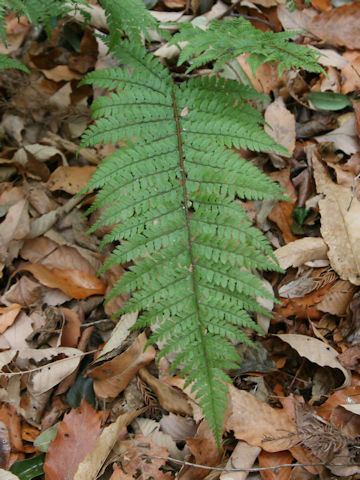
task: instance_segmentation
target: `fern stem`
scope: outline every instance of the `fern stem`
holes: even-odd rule
[[[183,192],[183,208],[185,219],[188,242],[188,250],[190,258],[190,268],[196,314],[198,325],[197,329],[206,366],[206,380],[211,392],[211,411],[215,413],[216,409],[215,401],[216,395],[214,391],[212,374],[210,368],[210,361],[204,337],[205,333],[205,326],[201,318],[199,293],[198,290],[198,283],[196,279],[196,264],[192,247],[193,243],[190,219],[191,215],[189,211],[188,204],[189,195],[187,191],[187,173],[185,169],[185,160],[181,135],[182,129],[180,123],[180,117],[176,100],[175,89],[172,87],[172,99],[178,146],[180,170],[181,172],[181,180]],[[216,440],[219,444],[222,433],[221,431],[214,432]]]

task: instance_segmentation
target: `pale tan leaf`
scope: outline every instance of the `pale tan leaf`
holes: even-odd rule
[[[360,141],[356,131],[356,122],[355,115],[351,114],[347,120],[343,125],[336,129],[324,135],[319,136],[315,137],[315,140],[320,143],[333,142],[335,150],[341,150],[345,153],[349,155],[353,154],[360,151]]]
[[[351,376],[348,370],[343,367],[337,358],[338,353],[334,348],[318,339],[304,335],[298,334],[277,334],[276,336],[296,350],[299,355],[320,366],[338,369],[344,374],[344,381],[342,386],[346,386],[350,384]]]
[[[19,477],[18,477],[10,472],[6,470],[0,469],[0,480],[19,480]]]
[[[239,441],[236,445],[230,457],[225,466],[225,468],[249,468],[253,467],[256,459],[261,451],[261,448],[257,446],[251,446],[247,443],[243,441]],[[236,472],[223,472],[220,476],[220,480],[245,480],[250,472],[242,471]]]
[[[264,115],[267,125],[265,125],[265,131],[278,143],[288,150],[291,155],[294,151],[295,145],[296,134],[295,131],[295,117],[286,107],[283,99],[279,96],[276,100],[267,107]]]
[[[12,325],[15,320],[21,309],[21,305],[15,303],[8,307],[0,307],[0,334],[4,333],[5,330]]]
[[[348,280],[356,285],[360,285],[360,202],[355,199],[352,201],[351,208],[349,208],[351,200],[351,189],[334,183],[331,178],[327,169],[319,159],[317,151],[312,147],[310,151],[311,155],[314,172],[314,176],[318,193],[324,194],[325,198],[319,201],[320,212],[321,216],[321,232],[323,237],[329,248],[328,257],[332,267],[343,280]]]
[[[322,299],[317,305],[318,309],[324,312],[327,312],[333,315],[341,316],[345,314],[348,306],[354,295],[356,288],[354,285],[347,281],[342,280],[338,280],[335,284],[331,286]]]
[[[280,267],[285,270],[291,266],[294,267],[298,267],[306,262],[321,259],[327,259],[327,246],[323,239],[319,237],[306,237],[289,243],[286,245],[277,249],[274,253],[279,262]]]
[[[30,230],[30,220],[28,212],[28,201],[25,199],[20,200],[14,205],[9,208],[7,215],[5,219],[1,224],[0,229],[1,229],[0,238],[1,243],[5,246],[9,245],[12,240],[20,240],[26,237]]]

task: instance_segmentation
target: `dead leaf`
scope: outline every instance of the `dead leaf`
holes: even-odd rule
[[[74,311],[67,308],[60,308],[63,314],[65,319],[65,323],[62,329],[61,338],[61,346],[75,348],[78,346],[78,342],[81,334],[81,322],[79,318],[79,314]]]
[[[21,309],[21,305],[15,303],[8,307],[0,307],[0,334],[4,333],[4,332],[8,327],[12,325]]]
[[[52,80],[56,82],[76,80],[80,80],[82,77],[82,75],[72,70],[66,65],[57,65],[57,66],[51,69],[47,69],[47,70],[44,69],[40,70],[44,74],[47,79]]]
[[[122,392],[134,377],[139,369],[151,362],[155,357],[155,350],[153,346],[150,346],[144,351],[147,340],[146,333],[141,333],[135,340],[131,346],[123,353],[112,360],[108,361],[97,367],[88,374],[89,378],[94,378],[94,389],[97,396],[101,398],[115,398],[121,392]]]
[[[103,281],[96,277],[80,270],[70,269],[63,270],[56,268],[51,269],[40,264],[34,263],[22,267],[17,271],[30,271],[42,284],[52,288],[58,288],[71,298],[82,299],[86,298],[92,295],[101,295],[105,293],[106,287],[105,283]]]
[[[121,462],[121,469],[114,463],[113,468],[114,472],[110,480],[121,480],[125,477],[123,472],[127,472],[125,478],[133,479],[146,480],[153,478],[157,480],[170,480],[173,478],[170,472],[163,472],[160,468],[164,466],[166,461],[150,457],[151,456],[168,457],[168,451],[165,447],[160,447],[143,435],[135,435],[132,439],[120,441],[115,448],[116,453],[120,458],[117,463]],[[143,457],[149,455],[149,458]]]
[[[313,18],[306,27],[306,29],[328,44],[336,46],[344,46],[350,49],[360,49],[360,3],[356,1],[349,4],[345,4],[319,14]]]
[[[317,16],[318,12],[314,8],[296,9],[289,9],[287,3],[278,5],[277,11],[278,17],[285,31],[292,30],[306,30],[309,23],[312,19]]]
[[[101,433],[101,423],[103,419],[103,412],[95,410],[83,399],[79,408],[71,410],[60,423],[57,432],[56,437],[51,443],[45,459],[44,468],[47,480],[65,480],[73,478],[80,464],[89,452],[94,448]]]
[[[354,51],[350,51],[344,52],[343,57],[348,60],[347,64],[341,69],[341,74],[345,80],[342,84],[341,89],[341,93],[346,94],[352,92],[357,89],[360,83],[360,53],[359,49]]]
[[[248,445],[245,441],[238,441],[225,467],[230,469],[235,468],[252,468],[258,456],[261,451],[260,447]],[[220,476],[220,480],[245,480],[250,472],[242,471],[236,472],[223,472]]]
[[[246,60],[249,55],[247,54],[243,54],[239,56],[238,55],[237,60],[241,68],[245,73],[249,79],[253,87],[259,92],[268,94],[277,87],[283,83],[279,78],[277,67],[273,64],[267,63],[261,65],[256,71],[255,76],[253,74],[249,65]]]
[[[150,374],[146,368],[141,368],[138,373],[141,379],[149,385],[156,395],[159,402],[164,409],[170,412],[182,415],[192,416],[193,412],[191,407],[187,400],[186,396],[172,387]]]
[[[260,401],[253,395],[245,391],[230,387],[230,414],[225,423],[225,430],[234,432],[235,438],[246,441],[250,445],[259,447],[268,452],[276,452],[288,449],[298,443],[297,430],[295,422],[289,416],[285,410],[273,408],[265,402]]]
[[[349,118],[345,121],[343,125],[336,129],[324,135],[315,137],[315,140],[320,143],[333,142],[335,150],[341,150],[345,153],[349,155],[356,153],[360,150],[360,141],[356,131],[356,119],[354,114],[350,114]]]
[[[87,480],[97,478],[99,472],[102,466],[109,455],[116,442],[118,441],[121,430],[131,423],[135,418],[146,410],[146,408],[144,409],[130,412],[119,416],[115,422],[105,428],[98,437],[90,452],[87,455],[80,463],[73,478],[75,480]]]
[[[280,96],[266,108],[264,116],[265,120],[268,125],[265,125],[265,131],[279,144],[286,148],[291,155],[294,152],[296,135],[295,130],[295,117],[286,107],[283,99]]]
[[[280,465],[287,464],[291,464],[294,458],[292,454],[287,450],[279,452],[267,452],[263,450],[260,454],[258,458],[260,468]],[[282,468],[278,470],[274,469],[273,470],[261,471],[260,473],[263,480],[287,480],[291,473],[291,466],[286,468]]]
[[[302,357],[307,359],[313,363],[323,367],[328,367],[338,369],[343,373],[344,379],[342,386],[346,386],[350,384],[351,380],[351,376],[348,370],[343,367],[337,359],[338,353],[334,348],[316,338],[298,334],[277,334],[276,336],[289,345]]]
[[[326,197],[319,202],[321,217],[321,232],[323,237],[329,248],[328,257],[332,267],[342,280],[348,280],[356,285],[360,285],[360,202],[354,199],[349,210],[351,198],[351,192],[350,188],[335,184],[332,180],[329,173],[326,168],[319,159],[319,155],[314,147],[310,147],[310,151],[318,193],[323,193]]]
[[[317,305],[318,309],[324,312],[327,312],[331,314],[341,316],[345,314],[348,306],[353,297],[353,296],[357,288],[348,281],[338,280],[335,284],[331,286],[322,299]]]
[[[97,167],[89,166],[84,166],[80,167],[74,166],[60,166],[52,173],[47,183],[47,188],[51,191],[61,190],[73,195],[79,193],[88,183],[91,177],[95,171]]]
[[[17,18],[14,12],[10,13],[12,14],[5,16],[6,28],[7,48],[4,44],[0,39],[0,54],[8,55],[18,50],[22,44],[27,34],[31,28],[31,26],[28,19],[24,17]]]
[[[285,270],[291,266],[294,267],[298,267],[309,261],[312,261],[320,259],[327,259],[327,245],[321,237],[307,237],[290,242],[286,245],[277,249],[274,253],[278,260],[281,268]]]
[[[28,306],[36,305],[39,301],[42,295],[41,288],[40,284],[25,276],[18,281],[13,285],[10,288],[3,296],[2,299],[5,302],[12,302],[17,303],[24,306]]]
[[[28,201],[25,199],[20,200],[14,205],[9,208],[7,215],[5,219],[0,226],[1,230],[0,237],[1,242],[4,246],[8,246],[11,241],[24,239],[30,231],[30,220],[28,210]]]

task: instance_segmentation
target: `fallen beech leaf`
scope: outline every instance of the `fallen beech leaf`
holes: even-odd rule
[[[276,100],[267,107],[264,116],[265,120],[268,125],[265,125],[265,131],[278,143],[285,147],[291,155],[293,153],[295,146],[296,133],[295,132],[295,117],[286,107],[283,99],[279,96]]]
[[[83,399],[79,408],[71,410],[60,423],[55,438],[51,443],[45,459],[44,468],[47,480],[62,480],[73,479],[80,463],[94,447],[101,433],[101,423],[103,419],[103,412],[95,410]]]
[[[319,201],[319,205],[321,216],[321,232],[323,237],[329,248],[328,255],[331,265],[341,279],[348,280],[356,285],[360,285],[360,203],[356,200],[352,201],[351,208],[349,208],[351,200],[351,189],[334,183],[331,178],[327,169],[319,159],[316,150],[312,147],[312,161],[317,189],[318,193],[323,193],[326,197]]]
[[[233,431],[235,438],[246,441],[250,445],[257,446],[268,452],[276,452],[288,449],[298,443],[297,429],[294,419],[293,421],[285,410],[273,408],[266,403],[259,400],[251,394],[243,390],[239,390],[234,387],[229,387],[230,391],[230,414],[225,423],[225,427],[226,431]]]
[[[47,188],[51,191],[61,190],[73,195],[79,193],[88,183],[91,177],[95,171],[97,167],[89,166],[60,166],[51,174],[48,180],[47,184]]]
[[[30,278],[23,276],[14,284],[10,288],[3,296],[3,301],[9,302],[16,303],[20,305],[29,307],[35,305],[39,302],[43,301],[42,294],[42,289],[40,284]]]
[[[285,31],[292,30],[306,30],[308,25],[312,18],[316,17],[318,12],[314,8],[296,9],[289,9],[285,3],[278,5],[277,11],[278,17]]]
[[[146,410],[146,408],[140,410],[129,412],[119,416],[115,422],[105,428],[97,439],[97,440],[93,448],[81,462],[72,480],[89,480],[97,477],[100,470],[115,444],[118,441],[121,430],[132,422],[135,418]]]
[[[347,369],[344,368],[337,359],[338,352],[330,346],[318,339],[304,335],[296,334],[277,334],[276,336],[296,350],[299,355],[320,366],[338,369],[344,374],[344,381],[342,386],[348,386],[351,380],[351,376]]]
[[[98,278],[83,271],[72,269],[63,270],[56,268],[51,269],[46,267],[43,265],[34,263],[20,268],[16,271],[30,271],[42,284],[51,288],[58,288],[71,298],[82,299],[86,298],[92,295],[101,295],[105,293],[106,287],[105,283]]]
[[[353,91],[357,89],[360,83],[360,51],[358,50],[356,51],[348,51],[343,54],[343,57],[348,60],[347,64],[341,69],[341,74],[345,80],[342,84],[341,88],[341,92],[345,94]]]
[[[65,323],[62,329],[61,340],[61,345],[65,347],[69,347],[76,348],[81,334],[81,322],[78,313],[70,309],[66,308],[60,308],[63,314],[65,319]]]
[[[88,373],[88,377],[94,378],[94,390],[97,396],[101,398],[115,398],[121,392],[122,392],[134,377],[139,369],[151,362],[155,357],[156,352],[153,346],[150,346],[144,351],[147,340],[146,334],[143,331],[135,340],[132,344],[125,352],[111,360],[104,363]]]
[[[261,447],[251,446],[245,442],[239,441],[236,445],[230,457],[225,466],[225,468],[249,468],[253,467],[256,459],[261,451]],[[244,480],[248,477],[248,472],[244,471],[240,471],[236,472],[223,472],[220,476],[220,480]]]
[[[64,81],[79,80],[82,78],[82,75],[74,71],[70,70],[68,66],[66,65],[57,65],[57,66],[51,69],[45,70],[40,70],[45,76],[47,79],[52,80],[56,82]]]
[[[0,307],[0,334],[4,333],[4,332],[8,327],[12,325],[21,309],[21,305],[17,304],[12,304],[11,306],[7,307]]]
[[[358,377],[354,374],[351,385],[345,388],[337,390],[329,396],[329,398],[320,406],[316,408],[317,414],[321,416],[325,421],[329,420],[333,413],[336,408],[340,405],[345,408],[346,405],[350,405],[359,404],[360,392],[360,382]]]
[[[28,201],[25,199],[20,200],[14,205],[10,207],[7,214],[5,220],[1,224],[0,229],[1,227],[0,240],[4,246],[8,246],[10,242],[14,240],[18,240],[22,239],[26,237],[30,230],[30,219],[28,211]]]
[[[321,259],[327,259],[327,245],[321,237],[308,237],[297,240],[277,249],[274,253],[278,260],[280,267],[285,270],[291,266],[296,267],[302,265],[306,262]]]
[[[260,468],[286,464],[291,464],[294,458],[292,454],[287,450],[286,451],[276,452],[270,452],[262,451],[258,458]],[[291,472],[291,467],[277,469],[272,470],[262,471],[260,473],[263,480],[288,480],[290,476]]]
[[[182,415],[192,416],[193,412],[191,407],[188,402],[186,396],[172,387],[150,374],[146,368],[141,368],[138,373],[142,380],[148,384],[154,392],[160,404],[165,410]]]
[[[240,65],[242,70],[244,71],[251,82],[252,85],[258,92],[263,93],[270,94],[271,91],[282,84],[282,82],[279,78],[278,71],[277,67],[273,64],[267,63],[261,65],[256,71],[255,76],[254,76],[248,63],[246,60],[249,54],[243,54],[239,56],[238,55],[237,60]]]
[[[360,4],[357,0],[352,3],[343,5],[321,13],[316,16],[310,21],[306,27],[306,29],[328,44],[336,46],[344,46],[350,49],[356,49],[360,48]]]

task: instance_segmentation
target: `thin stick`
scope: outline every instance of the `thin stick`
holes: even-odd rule
[[[206,470],[226,472],[238,472],[242,471],[247,472],[255,472],[271,470],[276,470],[281,468],[296,467],[324,466],[328,467],[349,466],[358,466],[352,463],[339,464],[335,464],[323,462],[311,463],[284,464],[273,466],[268,467],[248,468],[232,468],[214,467],[202,465],[180,460],[169,457],[164,457],[148,455],[144,454],[142,457],[150,459],[157,459],[170,461],[174,463],[180,464],[184,466],[190,466]]]

